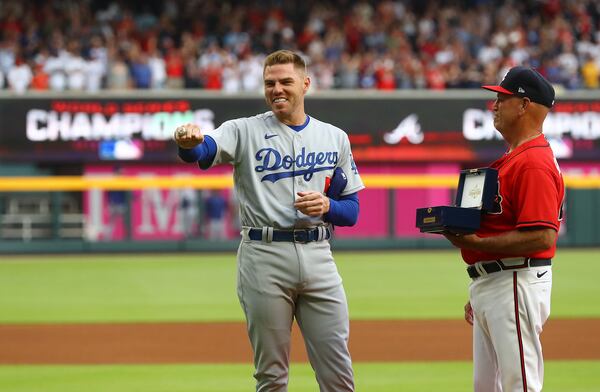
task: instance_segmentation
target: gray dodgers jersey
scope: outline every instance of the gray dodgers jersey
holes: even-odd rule
[[[215,130],[206,133],[216,141],[217,151],[212,166],[222,163],[231,163],[234,167],[234,182],[240,205],[241,224],[244,226],[257,227],[269,226],[282,229],[313,227],[324,223],[321,217],[309,217],[296,210],[293,205],[299,191],[324,191],[326,177],[331,177],[335,168],[340,167],[347,174],[348,182],[342,195],[352,194],[364,188],[363,184],[352,158],[348,135],[340,129],[311,117],[307,126],[298,133],[279,121],[271,111],[254,116],[227,121]]]

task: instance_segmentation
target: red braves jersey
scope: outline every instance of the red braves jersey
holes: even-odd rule
[[[564,195],[564,184],[560,170],[549,144],[543,135],[521,145],[511,152],[494,162],[490,167],[498,169],[498,197],[496,201],[494,211],[482,214],[481,228],[475,233],[481,237],[487,237],[497,235],[507,231],[526,228],[552,228],[558,232],[560,225]],[[556,248],[556,242],[551,248],[530,254],[511,254],[509,249],[505,254],[483,252],[464,249],[461,251],[463,258],[469,265],[479,261],[494,260],[499,258],[520,256],[536,258],[553,258]]]

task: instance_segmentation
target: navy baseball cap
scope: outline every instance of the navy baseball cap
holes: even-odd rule
[[[481,88],[497,92],[520,97],[527,97],[533,102],[541,104],[549,108],[554,105],[555,91],[551,84],[539,73],[533,69],[521,66],[517,66],[510,69],[499,85],[485,85]]]

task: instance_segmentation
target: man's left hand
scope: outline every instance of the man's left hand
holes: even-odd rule
[[[329,211],[330,203],[329,198],[324,195],[320,192],[312,191],[307,191],[303,192],[298,192],[297,195],[299,196],[294,203],[294,207],[298,210],[304,214],[308,216],[315,217],[321,216],[325,214]]]
[[[473,310],[470,301],[469,301],[465,304],[464,309],[464,317],[468,324],[473,325],[473,319],[474,321]]]

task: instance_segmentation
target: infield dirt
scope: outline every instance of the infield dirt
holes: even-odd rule
[[[0,364],[119,364],[168,363],[247,363],[252,361],[252,355],[243,322],[229,323],[151,323],[129,324],[72,324],[0,325]],[[350,349],[354,361],[414,361],[471,360],[471,327],[462,320],[384,320],[378,321],[351,321]],[[600,319],[556,319],[548,322],[542,335],[545,358],[561,360],[600,359]],[[298,328],[294,325],[292,345],[292,361],[299,362],[308,360]]]

